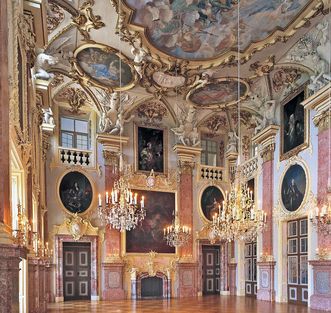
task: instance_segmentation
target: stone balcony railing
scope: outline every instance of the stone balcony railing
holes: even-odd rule
[[[198,180],[205,180],[222,181],[226,181],[226,172],[224,167],[211,166],[199,164],[198,169],[197,176],[198,174]]]
[[[242,173],[244,177],[249,178],[254,177],[258,169],[258,156],[255,156],[244,162],[241,166]]]
[[[59,147],[58,150],[58,161],[63,164],[70,165],[78,165],[90,167],[93,166],[94,161],[93,163],[92,151],[90,150],[84,150],[71,148],[67,148]]]

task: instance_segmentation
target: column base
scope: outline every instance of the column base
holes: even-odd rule
[[[275,301],[274,279],[274,269],[276,262],[272,261],[266,261],[264,262],[259,262],[257,263],[259,270],[260,279],[259,288],[257,291],[257,298],[258,300],[271,301]]]
[[[125,292],[123,288],[123,273],[124,263],[102,263],[102,300],[121,300],[125,299]]]
[[[25,248],[22,248],[15,245],[0,244],[0,288],[1,292],[0,303],[0,313],[19,313],[19,263],[22,258],[26,258],[27,252]]]
[[[198,295],[197,280],[197,276],[198,268],[197,263],[178,263],[176,267],[176,283],[177,289],[176,296],[180,298],[189,297],[195,297]]]
[[[237,291],[236,282],[236,273],[237,263],[230,263],[229,266],[229,294],[232,295],[236,295]]]
[[[314,289],[313,294],[310,298],[310,308],[318,310],[331,311],[331,260],[316,260],[308,262],[313,266],[313,277]]]
[[[230,291],[220,291],[220,295],[225,296],[229,296],[230,295]]]

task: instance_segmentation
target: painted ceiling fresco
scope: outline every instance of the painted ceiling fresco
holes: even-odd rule
[[[133,79],[133,75],[130,66],[120,59],[116,53],[103,51],[103,50],[97,47],[88,47],[78,52],[77,57],[77,62],[81,69],[89,76],[94,80],[99,83],[105,86],[110,87],[122,87],[127,85],[131,83]]]
[[[278,0],[234,0],[147,0],[126,0],[126,4],[135,12],[131,23],[144,27],[150,42],[153,46],[173,57],[191,60],[202,60],[218,57],[238,47],[238,12],[239,14],[239,29],[240,33],[239,44],[241,51],[247,49],[251,43],[263,41],[277,29],[284,30],[296,19],[299,14],[311,1],[307,0],[294,0],[288,1]]]
[[[208,107],[212,105],[219,105],[236,102],[238,99],[238,89],[240,89],[240,96],[241,98],[245,96],[248,90],[246,85],[241,82],[238,85],[238,81],[233,80],[231,81],[221,81],[208,84],[204,87],[198,88],[191,93],[188,98],[198,107]]]

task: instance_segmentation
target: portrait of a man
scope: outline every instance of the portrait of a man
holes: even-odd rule
[[[287,171],[283,179],[281,190],[281,195],[283,204],[286,209],[291,212],[296,211],[301,205],[304,198],[305,193],[306,189],[306,177],[304,169],[300,165],[296,164],[291,166]]]
[[[164,239],[163,229],[171,225],[173,218],[173,213],[175,210],[175,193],[133,190],[134,194],[136,192],[140,195],[145,197],[146,218],[133,230],[126,232],[126,253],[147,253],[151,251],[154,251],[158,253],[175,253],[175,248],[168,245]]]
[[[283,114],[283,121],[284,125],[283,130],[283,153],[286,153],[304,143],[305,139],[305,128],[304,107],[300,104],[304,99],[304,91],[300,93],[286,104],[284,105]]]
[[[138,152],[137,150],[138,157],[138,171],[149,171],[154,170],[154,172],[159,172],[164,173],[164,135],[163,130],[143,127],[138,127]]]
[[[224,197],[220,189],[214,186],[208,186],[203,192],[201,198],[201,208],[204,215],[206,219],[212,221],[213,217],[215,214],[219,214],[219,209],[220,205],[222,208],[222,203],[224,199]]]
[[[66,174],[62,179],[60,184],[59,191],[60,198],[64,207],[72,213],[82,213],[88,209],[92,201],[93,196],[92,187],[90,182],[85,175],[79,172],[75,171]]]

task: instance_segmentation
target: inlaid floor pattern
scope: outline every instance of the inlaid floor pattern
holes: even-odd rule
[[[246,297],[214,296],[208,296],[204,297],[166,300],[142,300],[134,301],[128,300],[107,302],[107,301],[94,302],[88,301],[74,301],[54,304],[50,304],[48,308],[48,312],[53,313],[85,313],[89,312],[98,313],[120,313],[124,312],[145,313],[177,312],[184,313],[192,313],[196,312],[203,313],[271,313],[319,313],[323,311],[312,310],[302,305],[273,303],[261,301]]]

